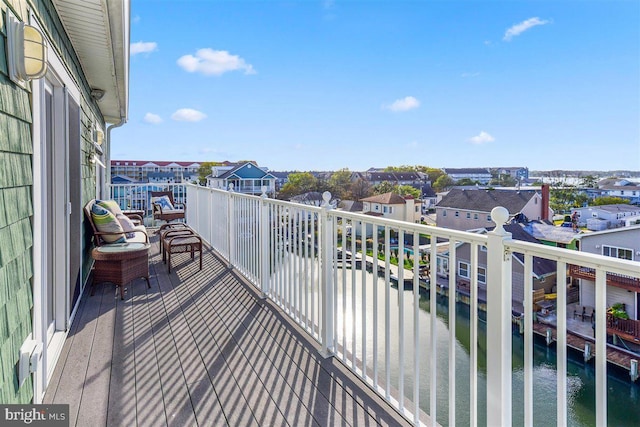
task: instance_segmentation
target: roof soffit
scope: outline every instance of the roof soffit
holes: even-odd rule
[[[104,96],[97,104],[107,122],[116,123],[128,116],[129,52],[129,25],[130,9],[129,0],[52,0],[79,59],[90,88],[105,90]]]

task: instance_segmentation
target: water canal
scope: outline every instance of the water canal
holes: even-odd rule
[[[399,389],[400,365],[399,359],[400,339],[399,326],[401,309],[399,295],[404,306],[404,352],[407,356],[404,365],[404,388],[406,397],[413,400],[414,377],[419,379],[419,399],[421,409],[429,413],[430,329],[429,296],[422,291],[419,298],[419,375],[413,373],[413,289],[399,290],[394,286],[389,289],[387,305],[384,279],[375,277],[366,271],[345,269],[338,272],[337,318],[338,344],[352,351],[360,361],[365,349],[368,368],[372,367],[375,351],[379,366],[379,382],[386,384],[386,364],[388,357],[389,375],[392,388]],[[584,364],[581,354],[569,352],[568,367],[568,419],[571,426],[595,426],[595,369],[592,362]],[[555,344],[548,348],[543,340],[536,339],[534,351],[534,425],[556,425],[556,357]],[[456,310],[455,356],[456,364],[456,425],[469,425],[470,325],[468,306],[458,302]],[[640,426],[640,384],[630,383],[627,371],[614,371],[611,367],[608,377],[608,424],[614,426]],[[448,302],[446,297],[437,297],[437,358],[438,409],[437,422],[444,426],[448,424]],[[513,425],[524,425],[523,390],[524,342],[518,331],[513,332]],[[478,425],[486,425],[486,324],[480,320],[478,350]],[[378,313],[377,335],[377,348],[374,348],[374,310]],[[388,313],[390,336],[385,336],[385,313]],[[390,353],[385,353],[385,342],[388,338]],[[378,306],[374,309],[375,298]]]

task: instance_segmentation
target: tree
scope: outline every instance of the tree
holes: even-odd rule
[[[421,192],[420,190],[408,185],[402,185],[397,188],[398,192],[401,196],[404,196],[409,195],[414,197],[414,199],[420,199],[421,197]]]
[[[469,178],[463,178],[455,182],[456,187],[457,186],[469,186],[474,185],[478,183],[478,181],[475,181]]]
[[[396,192],[398,186],[388,181],[383,181],[373,187],[373,193],[377,195],[379,194],[383,194],[391,192]]]
[[[310,172],[297,172],[289,174],[287,183],[285,183],[278,194],[279,199],[287,200],[294,196],[312,191],[317,191],[317,180]]]
[[[351,178],[352,174],[347,167],[332,174],[328,181],[329,190],[335,198],[344,199],[348,198],[350,196],[351,188]]]
[[[350,197],[356,201],[369,196],[372,194],[372,187],[368,181],[359,178],[354,182],[352,183],[351,188]]]
[[[438,192],[443,191],[453,186],[454,182],[448,175],[444,174],[443,174],[437,178],[435,182],[433,182],[432,186],[434,190]]]
[[[623,198],[611,196],[601,196],[603,197],[598,197],[593,200],[590,204],[590,205],[595,206],[610,205],[615,204],[628,204],[631,202],[628,200]]]
[[[588,175],[583,177],[580,184],[582,187],[591,188],[598,188],[598,178],[592,175]]]
[[[550,207],[557,213],[563,213],[568,212],[573,208],[583,206],[588,200],[588,196],[576,188],[571,186],[566,186],[564,187],[556,187],[550,189]]]
[[[206,185],[206,177],[212,173],[212,167],[215,166],[221,166],[225,164],[222,162],[202,162],[198,170],[198,180],[201,185]]]

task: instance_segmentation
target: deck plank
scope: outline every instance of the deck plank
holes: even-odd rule
[[[113,350],[114,326],[116,303],[117,296],[112,288],[104,286],[94,338],[81,401],[78,413],[77,425],[90,425],[94,423],[101,425],[106,424],[106,418],[108,402],[103,396],[108,395],[111,372],[111,363]]]
[[[321,358],[319,346],[272,301],[260,299],[257,290],[243,279],[209,248],[203,249],[203,269],[186,254],[176,255],[173,260],[172,273],[168,275],[155,242],[150,253],[151,290],[142,279],[128,285],[125,301],[114,297],[113,286],[107,285],[93,297],[85,294],[45,399],[49,403],[68,403],[72,405],[72,425],[132,425],[147,426],[270,425],[311,426],[410,425],[337,360]]]

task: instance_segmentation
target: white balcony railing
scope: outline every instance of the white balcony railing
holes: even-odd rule
[[[150,192],[155,191],[172,191],[176,203],[186,203],[186,184],[152,183],[136,184],[110,184],[110,198],[117,201],[121,209],[126,210],[135,210],[144,212],[144,217],[150,217],[152,214],[152,205],[150,201]]]
[[[470,274],[470,333],[469,404],[464,417],[457,415],[456,362],[456,298],[448,298],[448,335],[444,341],[436,321],[437,285],[436,267],[428,265],[426,256],[416,249],[421,238],[430,242],[422,251],[433,254],[445,245],[449,251],[449,266],[456,266],[456,245],[467,242],[471,248],[469,272],[477,271],[479,250],[487,249],[486,425],[512,425],[512,255],[519,252],[524,258],[525,294],[524,311],[532,314],[533,267],[534,257],[557,261],[557,283],[566,283],[568,264],[594,268],[596,285],[595,360],[596,385],[595,425],[607,425],[607,374],[606,347],[606,277],[608,272],[640,278],[638,263],[513,240],[501,226],[508,218],[504,208],[495,208],[491,215],[497,223],[496,230],[484,235],[414,224],[330,209],[328,205],[316,207],[187,185],[187,222],[226,260],[321,344],[324,356],[333,355],[364,380],[414,424],[435,424],[438,418],[449,424],[478,425],[479,383],[484,388],[478,368],[478,279]],[[557,425],[567,425],[567,357],[566,286],[557,286]],[[521,403],[524,425],[532,425],[534,400],[550,398],[533,394],[533,318],[525,316],[524,399]],[[427,319],[420,305],[419,286],[428,287],[429,303]],[[396,282],[401,290],[406,282],[414,286],[409,298],[390,291]],[[448,352],[446,367],[438,366],[438,353]],[[392,251],[397,253],[397,265],[413,262],[410,268],[399,268],[392,263]],[[456,289],[455,274],[448,277],[448,289]],[[412,249],[405,248],[405,241],[413,241]]]

